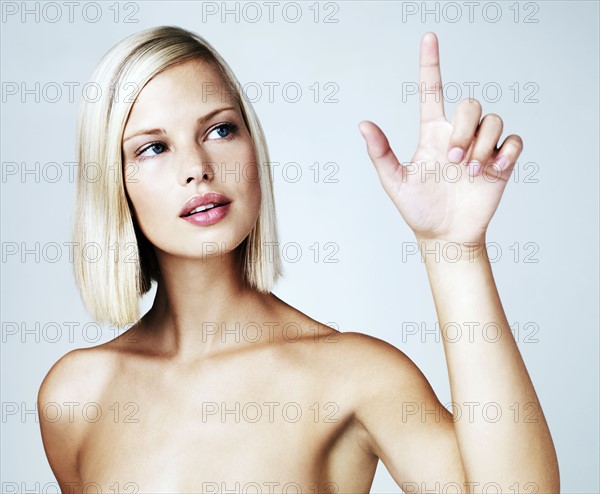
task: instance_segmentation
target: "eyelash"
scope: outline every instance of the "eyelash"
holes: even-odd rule
[[[239,126],[237,124],[230,122],[224,122],[213,127],[208,133],[209,134],[215,130],[224,127],[228,128],[230,132],[228,136],[210,140],[231,140],[235,138],[239,130]],[[140,156],[147,150],[158,144],[165,144],[160,141],[153,141],[142,148],[135,153],[135,157],[142,161],[153,156]]]

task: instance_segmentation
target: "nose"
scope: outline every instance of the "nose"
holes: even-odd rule
[[[212,181],[215,173],[214,169],[215,164],[211,162],[206,154],[197,143],[179,157],[182,161],[179,172],[179,180],[182,185],[186,185],[195,180],[196,182],[207,181]]]

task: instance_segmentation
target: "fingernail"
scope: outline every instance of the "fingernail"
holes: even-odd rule
[[[468,163],[468,169],[471,176],[475,176],[479,174],[480,170],[480,165],[478,161],[475,160]]]
[[[501,155],[496,161],[496,163],[501,170],[503,170],[504,169],[507,162],[508,161],[506,156],[505,155]]]
[[[461,148],[457,147],[453,147],[448,153],[448,157],[449,161],[457,163],[461,161],[463,161],[462,160],[464,156],[464,152]]]

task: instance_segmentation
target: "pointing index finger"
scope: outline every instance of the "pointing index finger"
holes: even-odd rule
[[[420,51],[420,77],[419,86],[421,123],[440,118],[445,118],[443,99],[441,74],[440,70],[438,40],[436,35],[432,32],[427,32],[421,40]]]

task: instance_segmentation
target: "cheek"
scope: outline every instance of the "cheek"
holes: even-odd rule
[[[260,180],[258,165],[254,162],[248,162],[245,167],[244,172],[244,179],[252,186],[256,186],[258,189]]]
[[[136,176],[128,179],[126,183],[126,188],[132,208],[132,214],[145,235],[149,236],[160,222],[159,218],[166,213],[167,209],[164,203],[164,198],[169,196],[164,187],[164,181],[158,180],[149,180],[139,174]]]
[[[257,215],[260,208],[261,198],[261,194],[259,174],[256,164],[251,164],[246,167],[243,180],[244,188],[244,193],[246,201],[253,212]]]

